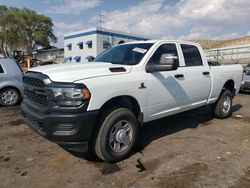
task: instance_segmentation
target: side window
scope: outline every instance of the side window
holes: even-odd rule
[[[0,74],[3,73],[4,73],[4,71],[0,63]]]
[[[92,48],[92,40],[87,41],[85,44],[89,47],[87,48]]]
[[[158,48],[153,55],[149,61],[150,65],[151,63],[154,64],[163,64],[168,62],[168,58],[170,58],[174,59],[177,63],[178,65],[179,63],[177,49],[175,44],[164,44],[158,47]]]
[[[203,65],[202,59],[199,51],[197,47],[192,45],[190,45],[182,44],[181,46],[184,57],[186,67],[187,66],[199,66]]]
[[[72,44],[70,43],[65,46],[67,47],[69,51],[72,50]]]

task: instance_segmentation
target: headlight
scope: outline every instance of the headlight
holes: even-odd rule
[[[90,92],[85,88],[82,89],[78,88],[63,88],[49,87],[45,88],[46,96],[47,96],[49,101],[52,101],[56,103],[60,106],[79,106],[83,104],[83,102],[89,99],[90,99]]]

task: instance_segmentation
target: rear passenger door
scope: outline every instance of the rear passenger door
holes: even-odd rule
[[[206,60],[200,55],[200,50],[197,46],[188,44],[180,44],[180,48],[181,48],[185,67],[180,67],[181,71],[184,76],[183,79],[185,80],[185,84],[184,89],[190,101],[190,109],[199,106],[206,104],[209,95],[211,90],[211,79],[210,70],[209,66],[202,64]]]

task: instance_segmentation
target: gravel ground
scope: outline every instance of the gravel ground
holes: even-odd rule
[[[209,106],[166,118],[146,124],[142,130],[139,143],[137,149],[131,157],[123,161],[116,164],[109,164],[98,161],[90,161],[85,159],[79,154],[71,154],[54,144],[39,136],[24,124],[21,119],[19,107],[0,108],[0,187],[103,187],[172,187],[176,188],[195,187],[230,187],[235,188],[250,187],[250,94],[240,94],[235,98],[233,109],[234,112],[232,117],[225,120],[214,119],[211,115]]]

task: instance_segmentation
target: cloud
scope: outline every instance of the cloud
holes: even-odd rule
[[[79,21],[74,23],[69,24],[62,22],[54,22],[54,24],[56,28],[64,31],[71,32],[83,29],[83,23]]]
[[[48,3],[55,2],[59,4],[60,5],[54,6],[50,6],[47,11],[50,13],[55,14],[75,14],[79,15],[82,11],[94,8],[100,5],[100,0],[50,0],[46,2]]]
[[[224,39],[233,38],[250,35],[250,27],[249,23],[250,11],[250,1],[240,0],[180,0],[175,1],[153,0],[148,0],[146,1],[142,1],[132,6],[132,5],[122,9],[118,9],[111,11],[101,11],[105,15],[103,27],[121,31],[144,35],[154,39]],[[71,32],[85,29],[91,25],[94,26],[96,25],[97,16],[94,16],[87,20],[87,19],[69,24],[62,22],[55,22],[55,30],[61,44],[62,44],[64,34]],[[61,6],[65,9],[78,9],[77,13],[81,12],[81,3],[75,0],[47,0],[50,1],[62,1],[65,3]],[[93,0],[95,6],[99,6],[100,0]],[[91,2],[87,0],[82,3]],[[74,11],[69,13],[75,14]],[[79,8],[71,8],[77,6]],[[95,15],[94,11],[92,15]]]
[[[56,35],[58,39],[57,46],[63,46],[63,39],[65,34],[81,30],[85,28],[86,26],[86,25],[79,21],[74,23],[68,24],[64,22],[54,22],[54,26],[55,34]]]
[[[241,36],[246,34],[249,30],[250,5],[250,1],[240,0],[181,0],[171,4],[167,1],[159,0],[148,0],[139,3],[136,5],[123,9],[106,12],[103,12],[105,17],[103,26],[107,28],[145,35],[154,38],[170,38],[193,39],[222,39]],[[94,24],[96,18],[92,16],[90,23]]]

